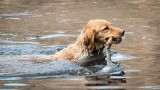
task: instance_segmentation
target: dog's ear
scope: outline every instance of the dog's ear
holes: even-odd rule
[[[92,52],[94,49],[94,42],[95,34],[95,30],[90,27],[91,26],[85,25],[82,31],[80,36],[77,38],[81,38],[82,41],[81,41],[83,45],[85,45],[90,52]]]

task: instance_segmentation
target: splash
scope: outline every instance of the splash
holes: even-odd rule
[[[105,45],[105,47],[104,51],[105,49],[104,53],[106,54],[106,58],[105,59],[107,62],[106,66],[99,72],[104,73],[106,73],[107,74],[115,72],[121,71],[125,68],[123,67],[118,63],[113,63],[112,60],[111,55],[112,57],[111,50],[111,46],[109,45]]]

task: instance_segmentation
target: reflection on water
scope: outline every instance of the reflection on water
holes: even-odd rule
[[[159,77],[160,73],[160,60],[160,45],[159,37],[160,31],[159,32],[160,16],[160,1],[158,0],[91,0],[82,1],[70,0],[58,0],[60,1],[52,0],[1,0],[0,3],[0,59],[0,89],[10,89],[14,90],[19,89],[37,89],[41,90],[46,89],[123,89],[149,89],[160,89],[160,81]],[[53,73],[49,73],[56,69],[52,69],[55,63],[37,63],[29,61],[22,61],[18,60],[12,61],[4,61],[3,58],[8,57],[12,58],[16,55],[50,55],[61,49],[66,45],[75,42],[76,38],[80,32],[84,24],[89,20],[97,18],[104,19],[109,21],[117,27],[125,29],[126,33],[122,43],[118,45],[114,45],[113,49],[119,53],[112,57],[113,60],[121,63],[125,68],[124,73],[116,73],[109,75],[100,75],[93,71],[98,71],[103,67],[99,66],[88,68],[79,67],[71,64],[66,64],[69,66],[64,67],[62,63],[61,69],[67,68],[71,69],[75,68],[74,73],[53,75]],[[79,74],[77,76],[77,70],[82,71],[83,75]],[[31,74],[24,76],[16,76],[25,73]],[[58,61],[56,64],[59,66]],[[34,72],[37,75],[33,75]],[[15,76],[13,75],[16,72]]]

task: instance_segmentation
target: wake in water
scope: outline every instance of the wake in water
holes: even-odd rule
[[[33,47],[19,47],[17,46],[13,48],[13,47],[6,47],[0,48],[5,54],[0,57],[0,77],[13,76],[28,77],[32,78],[33,77],[39,78],[56,77],[62,77],[75,76],[79,76],[98,75],[103,73],[99,72],[105,67],[104,65],[100,65],[89,67],[81,67],[77,65],[65,60],[53,61],[48,61],[45,59],[49,58],[50,54],[51,54],[55,52],[59,49],[63,47],[62,46],[58,47],[57,46],[53,48],[52,46],[52,51],[49,49],[41,50],[43,49],[35,49],[34,51]],[[117,54],[111,58],[114,58],[114,60],[124,59],[132,59],[129,56],[120,54]],[[24,48],[29,48],[30,52],[34,52],[34,54],[33,55],[29,55],[33,53],[25,53],[23,52],[27,49]],[[114,68],[113,70],[108,73],[111,73],[119,71],[120,71],[120,69]],[[4,55],[7,54],[6,50],[8,50],[9,49],[10,54],[8,55]],[[14,52],[15,55],[11,54]],[[44,54],[44,55],[41,53],[42,51]],[[16,53],[15,50],[16,50],[18,51]],[[48,55],[45,54],[48,53]],[[21,52],[18,52],[19,51]],[[39,58],[36,58],[37,57]]]

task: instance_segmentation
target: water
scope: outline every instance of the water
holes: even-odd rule
[[[159,36],[160,32],[159,28],[160,20],[160,1],[158,0],[88,0],[84,1],[66,0],[60,0],[58,1],[52,0],[2,0],[0,2],[0,62],[0,90],[6,89],[13,90],[22,89],[26,90],[31,89],[35,90],[36,89],[42,90],[47,89],[67,89],[71,90],[76,89],[103,89],[138,90],[145,90],[160,89],[160,60],[160,43]],[[39,61],[39,62],[32,60],[33,61],[22,60],[16,59],[12,61],[3,59],[6,58],[15,58],[15,55],[32,56],[38,55],[43,58],[46,55],[51,55],[66,46],[67,44],[74,43],[76,38],[80,32],[83,26],[88,20],[97,18],[105,19],[111,22],[115,26],[126,30],[126,32],[122,42],[118,45],[113,45],[113,49],[119,53],[112,57],[112,61],[113,60],[120,63],[125,67],[124,72],[126,74],[118,72],[110,74],[111,75],[98,73],[104,66],[98,66],[87,68],[77,66],[71,63],[66,61],[52,62]]]

